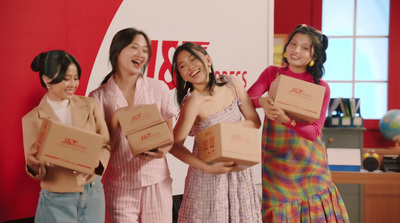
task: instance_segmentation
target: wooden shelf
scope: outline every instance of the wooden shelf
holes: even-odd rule
[[[390,185],[396,185],[400,186],[400,173],[394,173],[383,172],[379,173],[373,172],[354,172],[336,171],[332,171],[332,178],[335,183],[357,184]],[[371,152],[372,150],[379,155],[379,164],[384,155],[400,155],[400,149],[365,149],[364,147],[364,152]]]
[[[333,180],[334,183],[357,184],[364,184],[387,185],[399,185],[400,187],[400,173],[386,173],[388,172],[383,173],[367,172],[366,173],[362,172],[355,172],[335,171],[331,171]]]

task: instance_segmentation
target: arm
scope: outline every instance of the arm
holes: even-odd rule
[[[274,106],[274,99],[270,96],[269,95],[265,97],[260,97],[258,101],[261,107],[263,108],[266,118],[270,119],[274,121],[276,120],[282,123],[288,123],[291,121],[290,119],[283,110],[278,107]]]
[[[101,100],[102,98],[101,96],[102,92],[100,91],[95,90],[91,92],[90,92],[88,96],[89,97],[90,97],[94,98],[103,115],[104,116],[105,116],[103,104],[103,100]]]
[[[166,154],[170,151],[173,145],[168,146],[159,148],[158,147],[156,151],[149,151],[143,152],[148,155],[145,159],[152,158],[164,158]],[[173,122],[172,118],[171,118],[166,121],[165,121],[168,127],[172,137],[173,133]]]
[[[164,82],[160,81],[158,81],[159,85],[159,89],[161,92],[159,96],[160,96],[160,112],[164,121],[167,125],[170,131],[171,135],[172,137],[173,135],[173,117],[175,117],[176,113],[176,108],[170,93],[170,91],[168,87]],[[143,152],[148,155],[146,158],[164,158],[167,153],[171,150],[172,146],[171,144],[171,146],[167,146],[165,147],[159,148],[155,151],[151,151]]]
[[[124,107],[116,110],[112,115],[109,122],[109,126],[110,134],[111,138],[114,138],[118,129],[119,123],[118,117],[120,112],[122,112],[129,108],[128,107]]]
[[[177,113],[177,108],[171,95],[171,93],[168,87],[165,83],[160,81],[160,85],[161,95],[160,99],[161,103],[160,110],[162,116],[164,120],[167,120],[175,117]]]
[[[271,82],[275,79],[279,68],[274,66],[269,66],[262,72],[256,82],[251,86],[247,92],[255,108],[260,108],[261,106],[259,103],[259,99],[265,92],[269,91],[269,87]]]
[[[181,112],[178,120],[174,128],[174,144],[170,152],[173,155],[177,158],[195,168],[200,169],[209,173],[218,174],[227,173],[233,169],[232,165],[235,163],[231,162],[218,162],[214,164],[208,164],[203,161],[188,150],[184,145],[185,140],[189,133],[191,128],[195,122],[201,110],[201,102],[195,97],[190,97],[181,108]]]
[[[244,126],[256,128],[258,128],[261,126],[261,122],[259,117],[253,106],[252,102],[245,89],[241,83],[235,76],[234,79],[238,96],[242,104],[241,103],[240,109],[245,119],[239,123]]]
[[[110,137],[107,125],[105,121],[102,113],[96,101],[92,98],[87,98],[90,100],[92,108],[91,109],[94,120],[95,132],[103,137],[103,142],[99,156],[98,165],[95,169],[93,174],[91,175],[83,173],[77,173],[78,180],[78,184],[82,185],[93,180],[97,175],[101,176],[104,172],[107,167],[110,156],[111,151],[110,142]]]
[[[104,137],[104,139],[99,158],[99,167],[95,171],[96,174],[101,175],[107,167],[110,156],[111,151],[110,142],[110,136],[108,128],[103,115],[99,107],[95,101],[94,104],[94,108],[93,112],[96,124],[96,132]]]
[[[52,167],[52,165],[39,160],[36,158],[37,150],[35,147],[35,144],[40,130],[41,120],[38,118],[34,119],[29,113],[27,116],[23,117],[22,121],[23,133],[23,137],[24,149],[26,165],[26,171],[28,175],[35,179],[40,180],[44,178],[46,174],[46,166]]]

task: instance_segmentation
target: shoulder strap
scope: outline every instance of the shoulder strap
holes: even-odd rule
[[[238,98],[238,95],[236,87],[236,82],[235,82],[233,77],[226,75],[225,78],[227,80],[228,84],[228,86],[233,86],[232,91],[233,95],[234,93],[235,98]]]

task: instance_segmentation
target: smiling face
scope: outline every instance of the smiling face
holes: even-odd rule
[[[147,63],[149,56],[149,51],[148,46],[146,40],[143,35],[139,34],[134,37],[131,43],[124,48],[121,52],[118,57],[118,73],[123,74],[125,73],[133,75],[140,74],[142,71],[143,66]]]
[[[296,34],[295,34],[290,42],[287,46],[286,51],[287,56],[287,60],[289,64],[289,68],[294,72],[299,73],[306,71],[307,66],[313,58],[311,57],[314,53],[314,49],[312,47],[312,40],[310,36],[306,34],[298,33]]]
[[[50,88],[48,90],[48,96],[50,100],[55,101],[59,101],[67,99],[70,100],[73,96],[75,92],[79,85],[79,79],[77,66],[75,64],[71,63],[68,67],[65,74],[64,78],[61,82],[54,84],[50,84]],[[45,83],[50,83],[51,79],[46,76],[42,76]],[[56,76],[58,75],[57,73]]]
[[[176,64],[179,72],[181,76],[185,81],[190,81],[193,85],[202,84],[207,84],[209,80],[209,72],[206,65],[211,63],[211,58],[207,55],[205,55],[195,49],[194,52],[200,57],[197,58],[189,52],[183,49],[178,55]]]

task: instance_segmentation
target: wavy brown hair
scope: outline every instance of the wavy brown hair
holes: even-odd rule
[[[286,52],[286,48],[293,38],[295,34],[299,33],[309,35],[312,40],[310,51],[314,47],[314,53],[311,58],[316,58],[314,61],[314,66],[307,65],[306,71],[312,75],[314,80],[314,83],[319,84],[319,79],[323,77],[325,71],[323,65],[327,59],[326,50],[328,46],[328,38],[318,30],[308,25],[302,24],[303,25],[298,25],[290,35],[288,40],[284,47],[283,54]],[[289,64],[287,58],[283,57],[283,61],[287,64]]]
[[[197,51],[201,53],[205,56],[208,55],[207,51],[200,45],[190,42],[186,42],[181,45],[177,47],[176,51],[174,53],[172,63],[172,71],[176,78],[176,84],[175,84],[177,96],[177,101],[179,105],[182,103],[183,99],[187,93],[188,89],[193,89],[193,85],[189,82],[185,82],[181,76],[177,66],[177,57],[181,51],[187,51],[196,58],[202,61],[198,54],[195,52]],[[219,86],[223,86],[227,83],[226,81],[218,82],[216,80],[214,70],[211,64],[211,73],[210,71],[209,76],[208,89],[211,96],[213,93],[213,89],[215,85]],[[207,65],[202,62],[204,67],[207,68]]]

